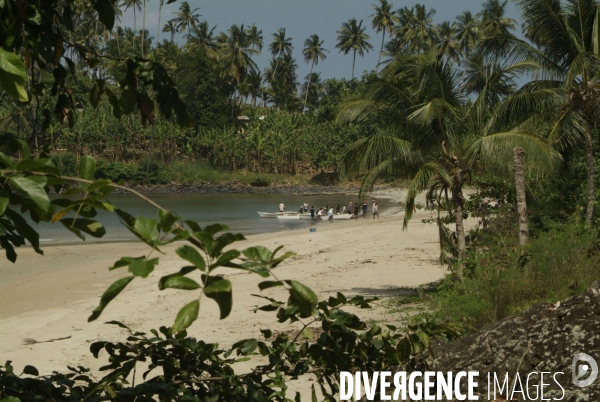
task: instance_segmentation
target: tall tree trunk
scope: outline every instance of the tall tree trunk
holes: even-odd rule
[[[353,58],[352,73],[352,80],[354,77],[355,61],[356,53],[356,49],[353,54]]]
[[[158,47],[160,43],[161,22],[161,13],[163,4],[163,0],[160,0],[159,5],[158,25],[157,34],[157,42],[156,46],[158,49]]]
[[[594,169],[593,143],[590,124],[589,123],[586,125],[585,136],[586,159],[587,165],[587,201],[586,220],[586,224],[590,224],[593,217],[595,197]]]
[[[465,232],[463,218],[463,204],[464,200],[462,190],[463,180],[461,176],[461,172],[458,172],[454,178],[453,182],[453,186],[451,190],[455,216],[456,230],[458,254],[458,259],[461,264],[463,259],[464,261],[466,250]],[[462,276],[462,270],[459,266],[458,276]]]
[[[515,147],[513,150],[513,166],[515,181],[517,204],[517,208],[519,220],[519,237],[520,245],[523,246],[528,242],[528,219],[525,188],[524,173],[524,159],[525,151],[519,147]]]
[[[145,28],[146,8],[146,0],[144,0],[143,3],[143,24],[141,38],[141,54],[142,58],[144,58],[145,38]]]
[[[306,94],[305,97],[303,110],[303,114],[305,114],[306,107],[308,94],[309,92],[311,76],[313,70],[314,64],[314,60],[313,60],[307,82]]]
[[[135,39],[137,34],[136,19],[136,6],[135,3],[133,7],[134,19],[134,32],[132,45],[134,53],[135,53],[135,44],[136,40]]]
[[[381,47],[379,54],[378,60],[376,68],[376,71],[377,73],[380,65],[381,56],[383,51],[385,36],[385,29],[384,27],[383,31]]]

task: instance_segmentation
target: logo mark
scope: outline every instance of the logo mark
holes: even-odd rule
[[[573,384],[577,387],[587,387],[594,383],[598,376],[599,371],[597,362],[590,356],[584,353],[578,353],[573,357],[572,366],[572,376]],[[586,377],[587,375],[587,379],[582,379]]]

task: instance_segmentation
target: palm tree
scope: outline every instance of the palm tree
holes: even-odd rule
[[[135,34],[137,34],[136,19],[136,8],[139,12],[140,11],[142,10],[141,5],[141,0],[124,0],[125,10],[130,9],[128,8],[133,8],[134,20],[134,26],[133,30]],[[135,53],[135,37],[132,43],[133,50]]]
[[[302,85],[301,89],[305,96],[305,103],[304,108],[308,107],[309,110],[314,110],[319,104],[320,99],[323,94],[325,89],[320,77],[320,73],[313,72],[305,77],[306,83]],[[310,83],[310,88],[308,88],[308,83]]]
[[[337,31],[338,34],[336,47],[340,49],[340,52],[344,52],[344,54],[353,53],[352,78],[354,78],[355,61],[357,52],[363,58],[366,51],[368,53],[373,47],[368,41],[371,37],[364,32],[366,28],[362,26],[363,20],[361,20],[359,24],[356,19],[353,18],[343,24],[341,30]]]
[[[454,61],[460,64],[460,53],[459,44],[455,40],[456,33],[449,21],[445,21],[439,25],[437,31],[437,53],[438,57],[445,57]]]
[[[174,40],[174,36],[177,32],[177,28],[175,23],[175,19],[171,19],[165,24],[162,30],[162,32],[169,32],[171,35],[171,42],[175,41]]]
[[[508,55],[510,61],[516,61],[516,65],[531,59],[535,67],[535,76],[540,73],[541,77],[525,85],[512,96],[500,104],[495,120],[500,124],[507,122],[514,124],[533,124],[536,119],[546,122],[552,127],[549,138],[557,149],[565,153],[572,152],[582,146],[585,151],[587,172],[586,223],[590,224],[593,218],[595,198],[595,167],[592,131],[596,126],[597,118],[600,114],[600,77],[597,72],[600,68],[600,39],[597,34],[597,28],[600,24],[600,7],[596,0],[574,0],[567,3],[545,0],[518,0],[517,5],[521,9],[524,33],[534,46],[505,32],[481,43],[482,52],[492,49],[497,38],[509,44],[512,50]]]
[[[421,51],[428,51],[434,47],[436,35],[436,28],[433,22],[433,17],[436,12],[434,9],[427,10],[424,5],[417,5],[410,9],[406,7],[398,12],[402,22],[399,26],[396,35],[400,36],[410,50],[414,52]]]
[[[380,5],[373,5],[375,9],[375,13],[369,17],[372,18],[372,25],[373,29],[375,29],[377,33],[382,32],[382,39],[380,51],[376,68],[376,72],[379,69],[385,41],[385,35],[387,31],[390,35],[393,31],[394,25],[395,25],[394,21],[395,13],[392,9],[392,5],[386,0],[380,0]]]
[[[470,52],[474,49],[479,38],[479,21],[474,17],[470,11],[465,11],[456,18],[456,22],[454,24],[454,28],[459,48],[461,51],[465,60],[469,58]]]
[[[541,138],[534,133],[520,128],[513,128],[500,132],[489,131],[489,108],[482,96],[469,105],[460,90],[458,75],[451,62],[436,57],[431,54],[399,58],[386,68],[380,77],[373,78],[362,100],[349,101],[342,109],[338,118],[343,121],[353,121],[364,126],[377,130],[376,134],[358,141],[350,146],[344,155],[342,171],[365,173],[360,195],[371,190],[377,178],[382,175],[413,174],[406,201],[405,226],[410,219],[416,196],[423,191],[438,192],[442,196],[450,192],[456,228],[456,239],[459,261],[464,260],[466,248],[465,233],[463,218],[464,208],[463,186],[472,176],[485,171],[510,174],[509,166],[514,146],[521,146],[528,154],[530,163],[543,169],[556,166],[560,161],[560,156]]]
[[[251,44],[252,47],[257,49],[257,50],[261,51],[263,46],[263,41],[262,30],[259,30],[257,26],[253,23],[247,30],[248,39]]]
[[[278,69],[277,66],[279,61],[284,54],[292,52],[293,48],[291,41],[292,41],[292,38],[286,38],[286,28],[280,28],[277,32],[273,34],[273,40],[269,46],[269,49],[274,58],[277,57],[276,61],[275,66],[272,72],[275,77],[277,74]]]
[[[259,71],[255,70],[251,70],[247,75],[244,82],[246,86],[246,91],[251,97],[251,103],[254,108],[257,104],[257,99],[260,95],[263,90],[262,84],[263,76]]]
[[[160,42],[161,22],[162,7],[164,4],[164,0],[159,0],[159,12],[158,16],[157,33],[157,40],[156,45],[158,48],[158,46]]]
[[[217,41],[222,45],[222,53],[219,59],[221,70],[221,75],[232,79],[233,86],[232,101],[232,119],[234,116],[235,94],[238,87],[245,79],[248,72],[257,69],[257,65],[252,59],[252,55],[259,55],[260,51],[253,49],[246,31],[243,25],[239,26],[234,24],[228,30],[228,34],[222,33],[218,36]]]
[[[180,6],[179,10],[176,14],[175,21],[177,29],[181,32],[189,31],[191,26],[195,26],[199,21],[200,14],[194,14],[201,8],[196,8],[192,10],[188,2],[184,1]]]
[[[508,0],[502,2],[499,0],[487,0],[480,14],[482,31],[483,35],[487,37],[502,34],[506,34],[515,29],[516,21],[513,19],[505,17]]]
[[[192,46],[197,46],[198,48],[205,49],[208,55],[214,58],[217,58],[217,52],[219,45],[216,40],[214,36],[214,31],[217,27],[209,28],[208,21],[204,21],[199,24],[194,26],[193,26],[187,36],[187,42]]]
[[[304,102],[303,113],[305,112],[308,95],[310,87],[310,80],[313,70],[314,65],[318,64],[319,60],[323,60],[327,58],[324,53],[329,51],[322,46],[324,41],[320,40],[319,36],[313,33],[309,38],[305,40],[304,45],[303,53],[304,59],[306,63],[311,63],[310,73],[309,73],[308,77],[306,94]]]

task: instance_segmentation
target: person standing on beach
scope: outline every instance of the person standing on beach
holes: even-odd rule
[[[315,218],[315,211],[314,206],[311,206],[310,212],[311,216],[311,219],[314,220]]]
[[[284,212],[285,210],[285,206],[283,202],[284,201],[282,201],[279,206],[279,210],[280,212]]]
[[[330,210],[329,208],[328,215],[328,220],[331,222],[333,222],[333,206]]]
[[[350,202],[347,209],[347,212],[352,215],[353,213],[353,206],[352,202]]]
[[[374,220],[377,215],[377,219],[379,219],[378,208],[378,206],[376,202],[374,200],[372,207],[373,218]]]
[[[303,211],[304,213],[308,212],[308,203],[306,200],[304,203],[303,209],[304,207],[304,211]]]
[[[368,207],[366,200],[363,200],[362,209],[363,214],[363,218],[366,219],[366,215]]]

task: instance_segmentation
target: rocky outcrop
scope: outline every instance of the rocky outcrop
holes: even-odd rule
[[[199,183],[179,184],[142,184],[130,185],[129,187],[142,193],[149,194],[176,194],[181,193],[185,194],[196,193],[226,193],[249,194],[312,194],[316,195],[327,194],[349,194],[356,195],[358,192],[358,187],[349,185],[339,186],[299,185],[280,185],[256,186],[237,183],[232,183],[222,184],[198,182]],[[114,193],[122,192],[121,190]]]
[[[600,401],[600,378],[586,388],[575,387],[572,377],[573,357],[579,353],[585,353],[600,362],[600,282],[594,282],[584,294],[572,297],[560,303],[536,305],[521,315],[504,319],[493,325],[452,343],[439,344],[433,345],[434,357],[426,353],[418,356],[408,363],[407,371],[479,371],[479,380],[478,393],[483,397],[479,400],[487,400],[488,390],[487,378],[489,373],[503,379],[508,372],[511,388],[518,372],[525,389],[528,374],[546,372],[554,373],[561,372],[565,374],[555,376],[565,393],[547,373],[544,379],[544,398],[573,402],[586,401]],[[529,397],[523,397],[521,393],[514,393],[514,398],[510,399],[510,395],[497,396],[496,400],[512,400],[525,401],[542,399],[534,398],[536,391],[535,386],[539,386],[540,376],[531,375],[529,385]],[[579,379],[584,380],[589,377],[590,370]],[[518,380],[515,387],[519,390]]]

